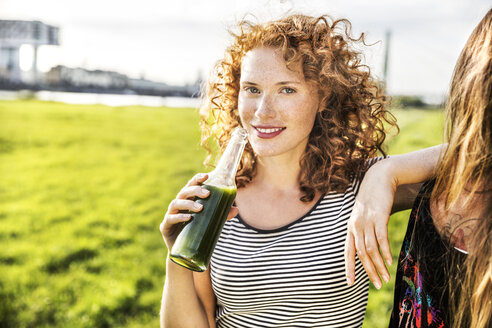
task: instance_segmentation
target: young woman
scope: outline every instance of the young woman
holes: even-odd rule
[[[492,10],[489,11],[470,36],[457,62],[452,79],[446,111],[446,134],[450,143],[439,162],[435,178],[425,183],[415,202],[400,255],[396,279],[394,306],[389,327],[465,327],[484,328],[492,326],[492,126]],[[376,239],[380,240],[380,244],[387,243],[385,238],[376,238],[374,231],[384,230],[387,219],[378,221],[377,215],[361,216],[355,212],[350,221],[348,250],[349,258],[347,262],[353,261],[355,240],[357,253],[364,254],[362,262],[373,280],[379,279],[376,271],[382,272],[386,270],[379,254],[367,252],[367,240],[373,240],[370,248],[377,249]],[[393,167],[403,168],[399,157],[392,157],[374,165],[366,174],[356,207],[363,209],[370,196],[365,190],[378,188]],[[384,186],[385,191],[393,189]],[[390,206],[386,204],[386,212]],[[388,217],[383,215],[379,219]]]
[[[317,18],[295,14],[280,20],[262,24],[241,23],[233,43],[219,62],[208,85],[207,100],[202,109],[202,144],[207,145],[215,139],[223,151],[234,127],[241,125],[248,131],[249,143],[244,153],[236,179],[238,187],[235,205],[221,233],[208,270],[202,273],[194,273],[168,260],[161,312],[161,325],[170,327],[360,327],[364,318],[368,289],[368,280],[358,262],[353,287],[346,286],[343,265],[343,249],[347,223],[364,171],[379,158],[374,157],[385,139],[384,123],[391,127],[395,122],[385,107],[386,100],[377,82],[372,79],[366,66],[361,64],[361,54],[353,49],[356,44],[364,42],[364,37],[354,38],[350,35],[350,23],[346,20],[332,20],[325,16]],[[182,211],[200,211],[192,199],[209,195],[198,185],[207,178],[204,174],[195,176],[170,204],[160,228],[168,250],[172,247],[179,230],[179,224],[191,218]],[[409,156],[409,162],[423,163],[421,171],[429,174],[435,165],[436,151],[430,150],[423,155],[435,154],[427,161],[425,156]]]

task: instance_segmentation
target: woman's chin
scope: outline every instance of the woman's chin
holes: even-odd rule
[[[259,157],[271,157],[276,156],[281,154],[281,152],[279,152],[278,148],[258,147],[254,147],[256,146],[252,145],[253,150],[256,156]]]
[[[273,157],[285,154],[285,150],[281,148],[277,147],[255,147],[255,145],[252,145],[253,150],[256,156],[259,157],[265,157],[263,158],[269,157]]]

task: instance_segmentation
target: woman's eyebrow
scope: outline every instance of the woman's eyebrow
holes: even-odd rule
[[[299,84],[302,82],[298,81],[280,81],[282,82],[278,82],[277,85],[281,85],[294,84]]]
[[[256,86],[259,84],[249,81],[240,81],[240,84],[247,84]]]
[[[299,84],[302,82],[298,81],[280,81],[282,82],[278,82],[275,84],[280,85],[295,84]],[[257,83],[249,81],[240,81],[241,84],[247,84],[254,85],[258,85]]]

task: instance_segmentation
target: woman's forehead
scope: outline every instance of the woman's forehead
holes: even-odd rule
[[[262,47],[263,48],[255,48],[249,51],[244,55],[241,66],[241,80],[252,78],[265,78],[272,77],[283,79],[296,79],[301,81],[304,80],[302,69],[301,62],[290,64],[289,67],[283,57],[282,53],[279,49]]]

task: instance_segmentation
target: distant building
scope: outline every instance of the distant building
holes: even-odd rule
[[[32,67],[33,76],[35,83],[39,77],[37,66],[37,54],[39,46],[44,45],[59,45],[59,28],[54,26],[48,25],[38,21],[4,20],[0,20],[0,79],[8,80],[13,83],[22,83],[22,76],[20,67],[19,52],[20,47],[25,44],[33,45],[34,53]]]
[[[165,83],[160,82],[156,82],[144,79],[136,79],[130,78],[128,81],[129,88],[138,92],[139,91],[145,91],[158,93],[164,91],[168,92],[172,92],[175,87],[173,87]]]
[[[73,68],[59,65],[50,69],[44,76],[45,83],[45,87],[55,90],[63,90],[85,92],[130,93],[161,96],[183,96],[185,97],[198,96],[199,90],[199,85],[194,84],[185,86],[173,86],[162,82],[158,82],[142,79],[136,79],[130,78],[123,74],[111,71],[99,70],[90,70],[82,68]]]
[[[90,70],[82,68],[72,68],[60,65],[58,65],[50,69],[45,75],[45,83],[51,86],[67,87],[93,89],[98,89],[119,91],[124,90],[128,87],[128,78],[126,75],[111,71],[95,70]]]

